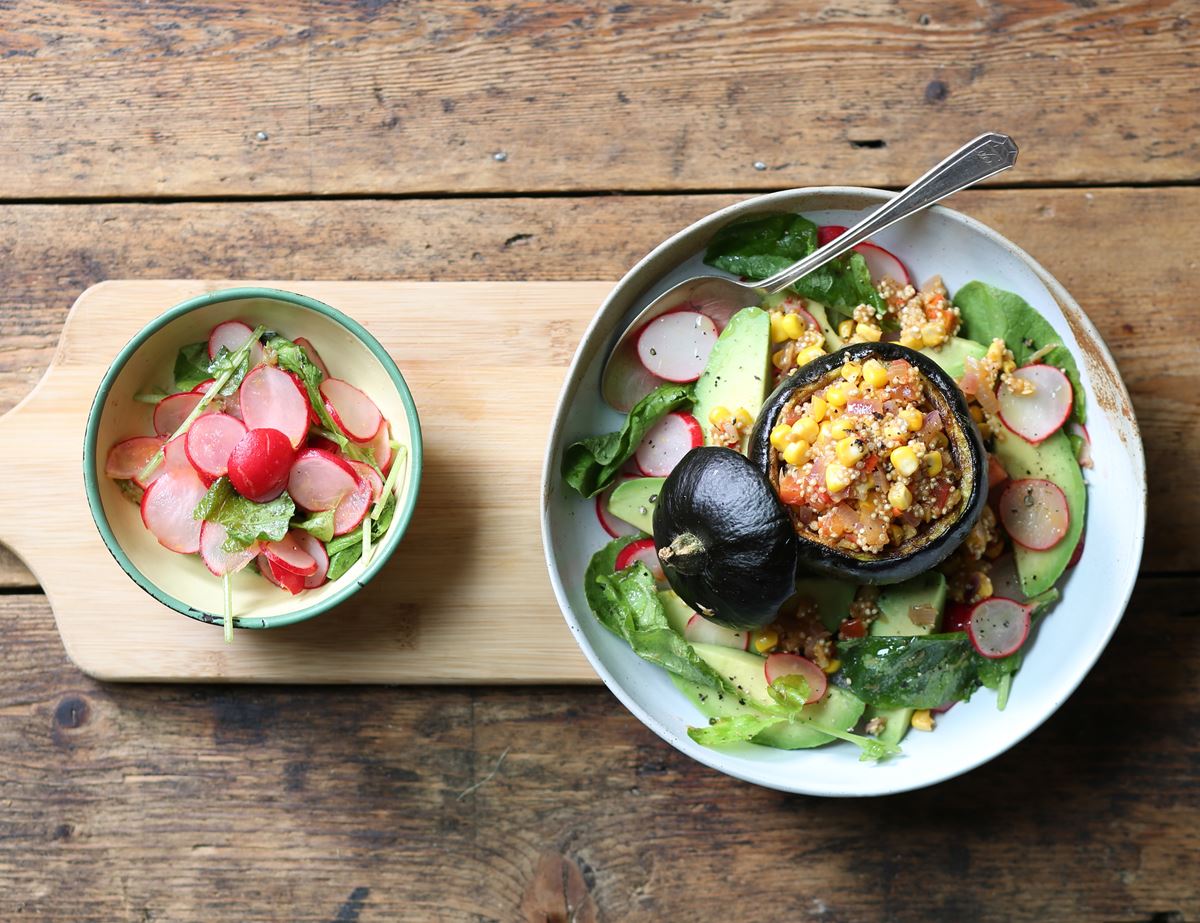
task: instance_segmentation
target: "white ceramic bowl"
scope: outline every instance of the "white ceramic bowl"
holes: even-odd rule
[[[934,734],[911,733],[904,739],[902,756],[879,763],[860,762],[857,748],[839,742],[815,750],[781,751],[746,743],[713,749],[691,742],[686,729],[704,722],[701,713],[676,690],[663,670],[638,658],[627,645],[600,625],[585,603],[582,579],[590,555],[609,540],[597,521],[593,501],[585,501],[564,486],[558,470],[563,449],[577,438],[616,429],[623,418],[600,400],[599,372],[615,337],[648,302],[682,278],[705,271],[700,260],[706,244],[719,227],[748,214],[770,211],[799,212],[820,224],[851,225],[891,193],[852,187],[819,187],[762,195],[712,214],[670,238],[639,262],[611,292],[586,332],[566,378],[554,418],[543,473],[543,539],[551,581],[571,632],[606,685],[644,724],[677,749],[722,772],[760,785],[791,792],[831,796],[879,795],[920,788],[964,773],[1012,747],[1046,720],[1077,687],[1102,652],[1122,616],[1138,572],[1144,536],[1146,491],[1143,449],[1129,398],[1112,358],[1082,309],[1042,267],[1016,246],[977,221],[946,208],[934,207],[876,236],[876,242],[899,255],[918,281],[940,272],[951,292],[976,278],[1021,295],[1050,321],[1079,362],[1086,396],[1095,467],[1085,474],[1089,484],[1085,552],[1066,580],[1062,600],[1032,637],[1005,712],[996,710],[994,693],[984,689],[940,718]]]

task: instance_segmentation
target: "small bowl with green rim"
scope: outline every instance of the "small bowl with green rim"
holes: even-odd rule
[[[177,554],[162,546],[143,524],[138,506],[104,470],[109,447],[126,438],[153,433],[153,405],[135,400],[135,395],[157,388],[170,391],[176,354],[186,345],[205,340],[214,326],[230,319],[267,327],[293,340],[303,337],[313,344],[334,377],[342,377],[371,397],[389,423],[392,439],[408,449],[396,482],[397,503],[392,521],[365,564],[361,560],[337,579],[292,596],[248,568],[232,577],[235,628],[262,629],[280,627],[311,619],[349,598],[380,572],[403,538],[415,508],[422,471],[422,440],[416,405],[400,371],[383,346],[362,325],[331,306],[300,294],[256,286],[213,291],[180,303],[150,322],[122,349],[102,379],[88,416],[83,449],[83,474],[90,511],[104,543],[127,576],[159,602],[194,619],[213,624],[223,622],[224,582],[210,573],[197,555]]]

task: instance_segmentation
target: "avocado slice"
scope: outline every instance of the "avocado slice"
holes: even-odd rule
[[[665,478],[635,478],[622,481],[614,488],[607,501],[607,511],[614,516],[638,528],[647,534],[653,534],[652,520],[654,509]]]
[[[677,633],[682,635],[688,622],[695,613],[673,590],[658,591],[658,597],[663,607],[669,626]]]
[[[965,360],[969,357],[981,359],[987,354],[987,346],[970,339],[954,336],[946,340],[941,346],[924,348],[919,351],[934,361],[955,380],[962,377],[965,367]]]
[[[696,385],[693,413],[704,431],[706,444],[712,444],[709,417],[713,408],[722,406],[735,413],[742,408],[756,417],[769,390],[770,326],[769,314],[756,307],[746,307],[733,316],[714,345],[706,367]],[[744,452],[748,431],[743,437],[740,449]]]
[[[816,603],[822,623],[831,632],[836,632],[842,621],[848,617],[850,604],[853,600],[858,586],[851,582],[830,577],[815,576],[800,578],[796,583],[797,596],[810,599]]]
[[[732,696],[670,675],[672,681],[707,717],[715,717],[755,713],[750,704],[756,702],[767,705],[776,704],[770,697],[764,671],[765,658],[756,654],[708,644],[692,644],[693,649],[703,660],[742,691],[747,705]],[[843,730],[851,730],[862,715],[865,706],[857,697],[842,688],[831,685],[821,701],[805,707],[803,717]],[[835,739],[805,723],[803,719],[793,722],[784,721],[759,733],[752,742],[780,749],[802,749],[820,746]]]
[[[1066,535],[1052,548],[1042,551],[1031,550],[1014,543],[1014,558],[1023,593],[1028,597],[1033,597],[1052,587],[1065,571],[1082,534],[1086,504],[1086,489],[1080,467],[1067,434],[1061,429],[1036,446],[1010,431],[1004,431],[1003,437],[995,440],[994,452],[1011,479],[1037,478],[1049,480],[1063,491],[1068,505],[1070,520]]]
[[[881,593],[878,602],[880,614],[871,624],[870,633],[875,636],[914,636],[935,633],[940,627],[946,599],[946,579],[940,572],[928,572],[902,583],[886,587]],[[872,706],[867,711],[867,719],[879,717],[885,720],[885,728],[877,737],[885,743],[899,744],[909,729],[913,712],[911,708],[884,709]],[[927,626],[914,624],[909,616],[910,608],[920,605],[932,605],[938,612],[933,624]]]

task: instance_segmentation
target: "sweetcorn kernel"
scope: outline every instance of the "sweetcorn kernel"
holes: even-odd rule
[[[853,419],[848,416],[839,416],[830,423],[829,436],[834,439],[842,439],[848,436],[854,432],[855,428]]]
[[[830,674],[835,674],[841,667],[841,661],[835,658],[828,661],[822,668],[825,673]]]
[[[934,323],[924,324],[921,330],[921,336],[924,347],[935,347],[944,343],[947,337],[944,325]]]
[[[798,365],[802,366],[818,359],[826,353],[820,345],[813,345],[799,352],[797,356],[797,361]]]
[[[826,480],[826,486],[830,493],[836,494],[848,488],[852,480],[850,471],[841,464],[831,463],[826,468],[825,478]]]
[[[720,425],[732,418],[732,414],[726,406],[719,405],[712,408],[709,414],[709,422],[714,425]]]
[[[753,646],[756,652],[760,653],[767,653],[775,649],[778,644],[779,640],[777,632],[768,628],[755,632],[753,638]]]
[[[796,314],[784,314],[780,327],[786,334],[788,339],[794,340],[799,339],[804,332],[805,326],[800,317]]]
[[[884,365],[877,360],[873,358],[864,363],[862,369],[862,373],[864,381],[873,388],[881,388],[888,383],[888,375],[887,370]]]
[[[826,389],[824,397],[828,405],[839,408],[846,405],[848,398],[846,387],[840,383],[835,383]]]
[[[824,419],[827,411],[827,406],[826,402],[823,398],[816,396],[809,401],[809,408],[808,413],[815,421],[819,422]]]
[[[943,468],[943,460],[940,451],[930,451],[924,455],[922,461],[926,472],[930,477],[935,476],[941,472]]]
[[[780,343],[785,341],[789,338],[783,326],[784,316],[782,312],[771,312],[770,317],[770,325],[771,341],[774,343]]]
[[[905,335],[900,338],[899,343],[902,346],[912,349],[921,349],[924,345],[919,337],[915,338]]]
[[[854,436],[848,436],[837,442],[836,454],[839,462],[847,467],[852,466],[862,459],[865,453],[864,446],[861,440]]]
[[[754,422],[753,416],[743,407],[739,407],[734,417],[739,426],[748,429],[752,427]]]
[[[785,423],[780,423],[773,428],[770,435],[770,440],[773,447],[779,451],[783,451],[791,441],[792,431],[792,427]]]
[[[888,502],[897,510],[904,511],[910,508],[912,503],[912,496],[911,492],[907,486],[901,483],[896,483],[888,490]]]
[[[900,417],[911,432],[919,431],[923,425],[924,421],[924,414],[920,411],[913,407],[907,407],[899,412]]]
[[[810,443],[802,439],[798,439],[787,445],[783,452],[783,459],[790,465],[800,465],[803,461],[810,448]]]
[[[856,382],[862,371],[862,367],[859,363],[848,362],[842,365],[841,372],[842,378],[850,382]]]
[[[919,462],[915,452],[910,446],[901,446],[894,449],[890,454],[890,460],[894,468],[903,476],[907,477],[913,475],[917,470]]]
[[[843,339],[848,339],[855,333],[855,322],[849,318],[841,322],[838,327],[838,334]]]
[[[880,327],[870,324],[858,323],[855,328],[855,333],[863,340],[869,342],[878,342],[882,336],[882,331]]]
[[[820,431],[817,422],[810,417],[806,416],[796,421],[791,428],[791,432],[794,439],[803,439],[810,443],[816,441]]]
[[[934,730],[934,721],[930,709],[921,709],[913,712],[911,719],[911,727],[917,730],[927,732]]]

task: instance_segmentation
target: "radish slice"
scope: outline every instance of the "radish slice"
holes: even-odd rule
[[[133,480],[136,484],[144,489],[168,471],[181,471],[187,474],[198,475],[186,454],[186,433],[170,441],[163,447],[164,461],[154,469],[147,480],[143,481],[136,475]]]
[[[309,416],[309,404],[289,374],[273,366],[260,365],[246,375],[239,390],[241,415],[247,429],[275,429],[287,436],[293,448],[298,447],[307,435]]]
[[[749,632],[737,631],[717,624],[706,619],[698,613],[694,613],[685,625],[684,638],[691,643],[705,643],[728,647],[740,650],[748,650],[750,637]]]
[[[302,530],[293,530],[291,534],[300,548],[311,556],[316,563],[316,569],[314,573],[304,578],[304,588],[313,589],[325,584],[329,565],[329,556],[323,543],[313,535]]]
[[[640,470],[648,477],[667,477],[688,451],[703,444],[703,431],[698,421],[690,413],[674,412],[666,415],[648,431],[635,452],[635,459]]]
[[[364,479],[359,481],[354,490],[346,496],[337,506],[334,513],[334,536],[341,535],[351,532],[362,523],[372,502],[372,487],[370,482]]]
[[[317,567],[315,559],[300,547],[290,531],[279,541],[268,543],[263,552],[277,575],[282,568],[303,578],[315,574]]]
[[[597,517],[602,527],[611,537],[616,538],[626,535],[635,535],[640,534],[641,530],[610,513],[607,508],[608,500],[616,486],[615,483],[596,497],[595,505]]]
[[[262,550],[262,543],[255,542],[243,550],[231,553],[223,550],[222,545],[227,537],[227,529],[219,523],[206,521],[202,523],[199,549],[202,560],[211,573],[219,577],[239,572],[247,566]]]
[[[1001,521],[1009,535],[1018,543],[1033,550],[1046,550],[1057,544],[1066,534],[1070,521],[1069,507],[1063,491],[1051,481],[1040,479],[1019,479],[1011,482],[1000,495],[999,512]]]
[[[998,396],[1001,419],[1010,430],[1035,445],[1059,430],[1070,414],[1073,402],[1073,394],[1069,378],[1059,369],[1051,365],[1038,364],[1017,369],[1012,373],[1013,377],[1031,383],[1035,390],[1030,394],[1018,394],[1001,384]]]
[[[200,549],[201,521],[193,519],[193,511],[207,491],[205,484],[190,467],[184,469],[172,468],[154,480],[144,493],[141,505],[141,516],[146,527],[164,547],[182,554],[197,553]]]
[[[261,574],[270,582],[294,595],[303,591],[306,579],[283,568],[275,569],[264,552],[257,558]]]
[[[386,475],[389,471],[393,455],[390,438],[390,429],[386,420],[381,420],[380,426],[374,437],[365,446],[372,454],[381,471]]]
[[[153,423],[156,433],[163,437],[172,437],[201,400],[203,395],[193,392],[184,392],[166,397],[156,405],[153,415]],[[219,408],[209,404],[202,413],[215,413]]]
[[[376,405],[365,393],[341,379],[329,378],[321,383],[320,390],[330,414],[347,435],[356,442],[363,443],[371,441],[377,433],[382,422],[382,416]]]
[[[293,341],[299,346],[303,348],[309,360],[320,369],[325,378],[331,377],[328,368],[310,341],[306,338],[302,337],[298,337]]]
[[[202,416],[194,422],[187,432],[185,438],[185,449],[189,461],[201,476],[213,480],[227,473],[229,457],[234,448],[246,433],[246,427],[238,420],[225,414],[216,413]]]
[[[712,319],[695,311],[677,311],[660,316],[645,326],[638,338],[637,351],[639,359],[646,370],[657,376],[672,382],[688,382],[697,380],[702,373],[718,336],[716,326]]]
[[[192,393],[203,395],[207,393],[209,387],[215,383],[215,378],[210,378],[200,383],[191,389]]]
[[[382,494],[383,488],[383,480],[377,472],[369,465],[362,462],[354,461],[349,462],[360,480],[367,480],[371,489],[371,503],[377,501]]]
[[[637,562],[644,564],[649,570],[656,581],[661,582],[665,580],[665,576],[658,558],[653,539],[648,538],[628,544],[617,556],[614,569],[618,572]]]
[[[910,284],[911,278],[904,264],[891,252],[873,243],[863,242],[852,249],[862,254],[867,264],[872,279],[877,285],[884,277],[891,277],[902,286]],[[818,245],[822,246],[842,235],[848,229],[844,226],[831,226],[818,227]]]
[[[293,372],[288,371],[287,374],[292,380],[300,394],[306,406],[308,415],[308,425],[311,427],[319,427],[321,424],[321,420],[317,413],[316,409],[309,400],[306,387],[300,376]]]
[[[298,453],[290,468],[287,485],[287,491],[297,505],[310,513],[336,508],[344,498],[356,490],[359,484],[353,469],[343,460],[329,452],[319,449],[306,449]]]
[[[164,444],[164,439],[156,437],[140,436],[127,439],[118,443],[111,448],[106,459],[105,472],[107,477],[115,479],[134,479]]]
[[[827,686],[827,677],[823,670],[810,660],[795,654],[785,653],[773,653],[765,659],[764,672],[768,685],[783,676],[794,675],[803,676],[811,690],[805,701],[809,704],[820,700],[825,694]]]
[[[214,327],[210,334],[208,345],[208,351],[210,359],[215,359],[222,347],[232,353],[241,347],[253,334],[253,329],[240,321],[227,321]],[[254,342],[250,350],[250,365],[254,366],[262,362],[264,355],[261,343]]]
[[[1077,454],[1077,460],[1081,468],[1090,468],[1094,467],[1090,436],[1085,425],[1075,422],[1071,422],[1068,427],[1069,432],[1082,440],[1081,446]]]
[[[1009,656],[1019,649],[1028,635],[1031,622],[1031,609],[1013,600],[1001,597],[992,597],[977,604],[972,611],[967,627],[968,637],[978,653],[987,658],[994,659]]]

